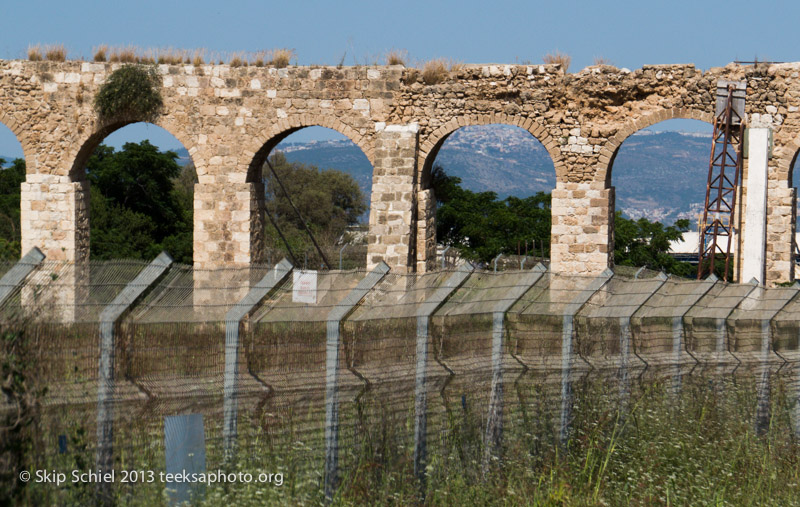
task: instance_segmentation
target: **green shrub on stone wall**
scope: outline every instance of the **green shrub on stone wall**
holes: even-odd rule
[[[110,74],[96,95],[94,105],[101,122],[134,121],[154,122],[161,112],[163,106],[163,102],[160,92],[161,81],[155,66],[131,65],[125,65]]]

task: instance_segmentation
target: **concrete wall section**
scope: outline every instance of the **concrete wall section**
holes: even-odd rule
[[[748,170],[746,185],[747,190],[745,208],[745,221],[747,225],[745,230],[741,261],[741,279],[748,280],[754,278],[764,285],[765,276],[766,228],[767,180],[770,128],[748,128],[749,155],[747,160]]]

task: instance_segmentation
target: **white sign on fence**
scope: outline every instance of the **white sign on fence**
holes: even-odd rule
[[[317,271],[294,270],[293,275],[293,284],[292,301],[295,302],[316,304],[317,300]]]

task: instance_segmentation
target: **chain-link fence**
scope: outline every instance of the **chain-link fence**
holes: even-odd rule
[[[176,265],[164,255],[152,263],[113,261],[74,265],[28,256],[17,264],[0,266],[0,308],[4,332],[23,336],[41,398],[40,437],[32,448],[39,467],[164,470],[176,459],[167,429],[177,415],[201,414],[203,467],[284,471],[298,489],[333,498],[342,481],[397,463],[404,464],[420,484],[456,463],[470,464],[483,475],[533,433],[536,446],[567,445],[574,420],[586,408],[575,403],[576,392],[587,393],[586,378],[602,379],[599,392],[624,408],[644,378],[669,378],[672,391],[680,391],[692,370],[724,374],[735,367],[758,380],[758,414],[769,413],[770,383],[778,367],[797,361],[800,348],[799,286],[766,289],[753,284],[730,284],[714,279],[694,281],[638,272],[619,277],[609,270],[595,277],[551,273],[541,264],[527,270],[476,270],[469,265],[423,274],[396,274],[383,264],[373,270],[301,271],[284,261],[274,265],[204,271]],[[118,482],[71,495],[162,495],[156,484],[134,490]],[[2,410],[15,410],[14,399],[7,396]]]

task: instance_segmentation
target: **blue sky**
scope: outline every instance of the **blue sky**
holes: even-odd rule
[[[23,58],[29,45],[63,43],[71,57],[91,58],[95,45],[151,47],[205,48],[209,54],[287,47],[296,50],[298,64],[337,64],[344,58],[345,65],[373,63],[393,48],[408,50],[410,63],[441,57],[468,63],[491,63],[540,62],[545,54],[558,50],[572,56],[572,72],[592,64],[595,57],[603,57],[619,67],[638,68],[645,64],[692,63],[704,69],[740,60],[800,61],[800,1],[751,2],[655,1],[607,1],[521,2],[383,0],[361,1],[213,1],[141,0],[121,3],[104,0],[4,0],[0,8],[0,59]],[[148,137],[164,148],[175,148],[174,141],[153,127],[129,127],[109,141],[113,144]],[[16,156],[22,153],[11,133],[0,126],[0,154]],[[310,131],[304,138],[319,137],[319,132]]]

